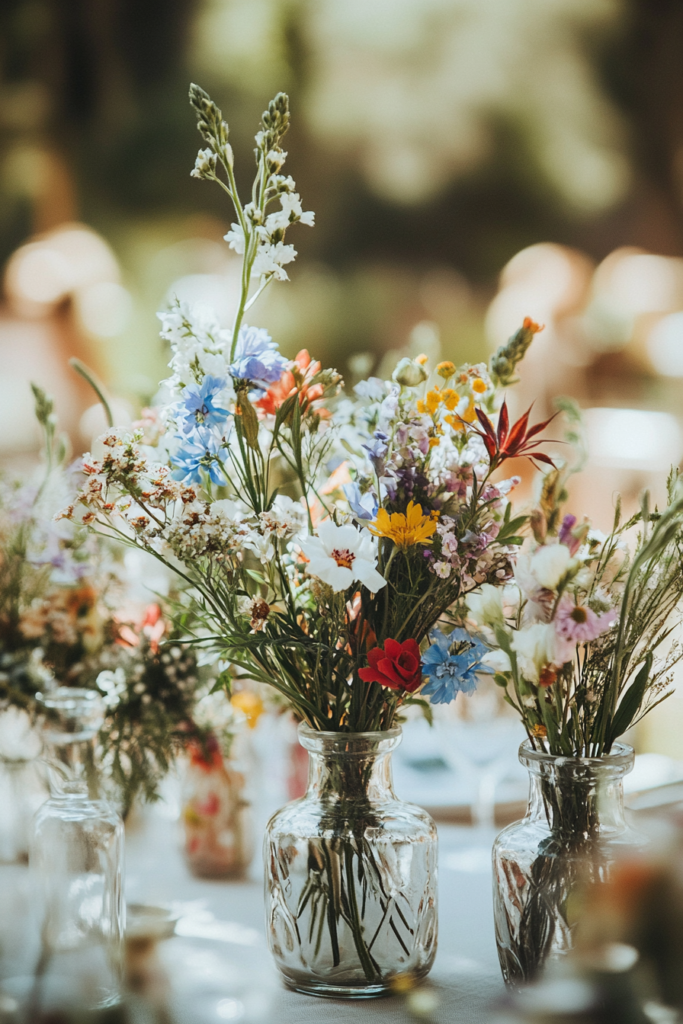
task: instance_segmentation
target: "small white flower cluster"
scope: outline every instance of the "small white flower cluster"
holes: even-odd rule
[[[279,196],[281,209],[265,216],[253,202],[245,205],[243,212],[251,227],[250,231],[256,236],[258,248],[251,269],[252,276],[258,279],[272,277],[278,280],[287,280],[288,276],[284,268],[296,258],[297,253],[293,246],[284,242],[284,235],[287,228],[296,222],[310,226],[314,226],[314,213],[310,211],[303,211],[298,193],[289,190],[295,188],[293,179],[278,177],[280,188],[287,187]],[[224,237],[234,251],[240,255],[244,255],[246,248],[245,233],[240,223],[233,223],[230,230]]]
[[[190,383],[202,383],[205,376],[210,375],[230,380],[229,374],[231,338],[230,332],[221,328],[212,310],[200,305],[191,305],[176,300],[171,310],[157,314],[162,326],[160,336],[171,344],[172,355],[169,365],[173,372],[171,378],[164,382],[175,395]],[[232,394],[226,395],[226,399],[235,398]]]
[[[262,529],[265,534],[273,534],[279,538],[299,533],[306,525],[307,518],[305,508],[300,502],[296,502],[284,495],[278,495],[268,511],[260,513],[259,517]]]

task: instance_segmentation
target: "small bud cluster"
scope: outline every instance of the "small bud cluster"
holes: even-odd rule
[[[223,119],[221,110],[202,88],[192,83],[189,94],[191,104],[198,117],[197,128],[210,147],[199,151],[191,177],[209,180],[215,179],[218,159],[231,169],[233,165],[233,156],[232,149],[228,141],[229,126]]]
[[[524,321],[522,326],[508,341],[505,345],[499,347],[495,354],[491,357],[490,366],[490,371],[494,384],[501,387],[505,387],[515,383],[514,374],[516,365],[522,360],[532,341],[535,334],[544,329],[528,317]]]

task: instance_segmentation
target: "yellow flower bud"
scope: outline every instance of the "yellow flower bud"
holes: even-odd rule
[[[481,394],[486,391],[487,387],[486,383],[480,378],[476,378],[472,384],[472,389],[476,392]]]
[[[453,362],[449,361],[443,361],[437,365],[436,372],[445,380],[447,380],[455,374],[456,368]]]

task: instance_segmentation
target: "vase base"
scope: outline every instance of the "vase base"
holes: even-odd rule
[[[342,1000],[351,1000],[356,1001],[382,998],[390,995],[393,990],[390,985],[384,983],[364,986],[355,986],[333,985],[328,983],[312,981],[308,982],[299,982],[284,978],[284,982],[287,988],[302,994],[324,998]]]

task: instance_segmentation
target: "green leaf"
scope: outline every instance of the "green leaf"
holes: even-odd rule
[[[615,740],[627,730],[636,716],[641,705],[646,691],[653,662],[653,652],[649,651],[639,672],[635,679],[625,692],[613,718],[608,724],[606,732],[606,745],[608,749]]]
[[[231,695],[232,679],[232,672],[231,668],[227,668],[220,673],[210,692],[214,693],[222,690],[226,692],[228,699]]]
[[[430,703],[423,698],[418,697],[408,696],[403,701],[403,706],[414,705],[420,707],[424,715],[430,726],[433,726],[433,709]]]
[[[508,679],[503,675],[499,673],[494,673],[493,679],[496,685],[502,688],[506,689],[508,684]]]
[[[513,519],[505,521],[503,526],[497,536],[496,540],[501,543],[511,543],[507,538],[510,535],[516,536],[518,530],[522,528],[525,525],[529,518],[528,516],[520,516]]]

